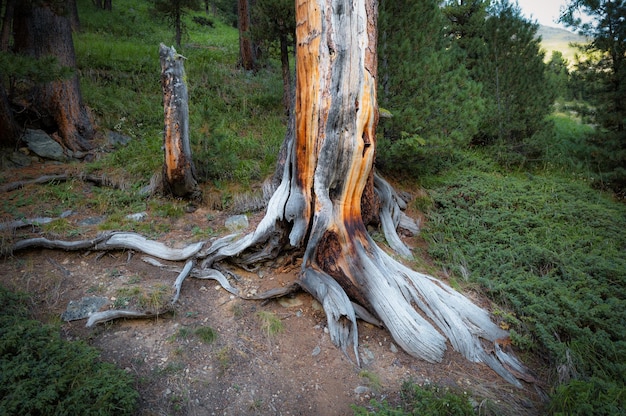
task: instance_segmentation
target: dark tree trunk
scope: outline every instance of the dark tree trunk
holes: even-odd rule
[[[72,30],[76,32],[80,30],[80,23],[78,11],[77,4],[76,0],[67,0],[67,15],[70,20]]]
[[[20,130],[13,117],[13,113],[3,85],[0,82],[0,147],[10,147],[14,146],[19,138]]]
[[[246,70],[256,70],[256,58],[253,43],[251,38],[250,15],[249,0],[238,0],[238,23],[241,66]]]
[[[173,49],[161,44],[159,51],[162,71],[161,76],[164,106],[164,145],[165,157],[163,181],[164,189],[173,196],[195,199],[201,199],[201,192],[197,183],[191,151],[189,136],[189,126],[188,93],[185,79],[184,58]]]
[[[107,11],[112,11],[112,0],[104,0],[104,2],[103,9]]]
[[[15,35],[14,39],[16,52],[38,58],[51,55],[58,59],[59,64],[72,68],[76,67],[71,25],[68,18],[57,14],[46,4],[33,3],[32,7],[25,3],[19,3],[15,9],[14,29]],[[60,143],[64,148],[74,151],[84,151],[93,148],[91,141],[94,135],[92,124],[88,113],[82,102],[79,79],[77,74],[69,79],[55,81],[35,87],[33,91],[33,98],[31,105],[37,112],[54,120],[53,128],[57,131]]]
[[[0,35],[0,50],[5,51],[9,50],[10,41],[12,32],[14,12],[15,5],[17,0],[7,0],[2,22],[2,27]],[[0,10],[2,10],[1,6]]]

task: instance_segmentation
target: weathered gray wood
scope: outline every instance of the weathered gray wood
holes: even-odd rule
[[[180,295],[182,284],[184,280],[190,273],[192,269],[193,265],[193,261],[189,260],[186,263],[183,269],[180,273],[175,281],[174,285],[175,293],[171,302],[176,303]]]
[[[196,199],[201,198],[201,192],[197,182],[192,156],[189,134],[189,120],[188,95],[184,65],[184,57],[178,54],[173,47],[168,47],[161,43],[159,49],[161,66],[162,70],[161,75],[164,109],[164,144],[165,160],[163,172],[164,189],[176,197],[190,197]]]
[[[164,260],[179,261],[186,260],[198,253],[203,246],[205,242],[200,242],[188,245],[182,249],[171,248],[162,243],[148,239],[136,233],[113,233],[106,239],[95,245],[94,249],[99,250],[105,250],[124,249],[135,250]]]
[[[106,310],[108,311],[97,312],[91,315],[88,320],[86,324],[87,327],[91,327],[97,324],[121,318],[143,318],[155,316],[155,315],[151,313],[135,311],[131,310]]]
[[[198,253],[205,243],[201,242],[190,244],[183,248],[177,249],[168,247],[162,243],[147,239],[139,234],[133,233],[118,232],[114,233],[104,233],[93,239],[86,240],[72,241],[52,240],[41,237],[22,240],[15,243],[12,247],[13,252],[29,248],[42,248],[72,250],[86,250],[90,249],[97,250],[135,250],[165,260],[177,261],[186,260]]]

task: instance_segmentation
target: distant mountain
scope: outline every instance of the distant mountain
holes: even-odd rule
[[[587,38],[564,29],[540,25],[537,35],[541,36],[541,43],[542,47],[546,52],[546,60],[549,60],[552,54],[552,51],[560,51],[566,59],[572,64],[574,61],[574,56],[577,50],[569,45],[572,43],[587,43]]]

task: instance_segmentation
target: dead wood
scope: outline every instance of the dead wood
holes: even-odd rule
[[[91,183],[98,186],[114,188],[115,189],[125,190],[127,187],[123,182],[115,180],[104,175],[70,174],[59,174],[57,175],[44,175],[34,179],[13,182],[0,187],[0,192],[10,192],[32,184],[47,184],[57,182],[64,182],[72,180],[78,180]]]

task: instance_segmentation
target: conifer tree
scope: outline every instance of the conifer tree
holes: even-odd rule
[[[397,168],[414,168],[427,160],[434,161],[436,152],[447,151],[452,147],[466,145],[477,130],[478,118],[482,111],[479,85],[471,80],[465,65],[459,65],[455,50],[444,30],[444,17],[437,1],[385,0],[380,2],[379,37],[379,99],[381,106],[392,113],[392,118],[382,121],[384,136],[380,145],[379,162],[384,167],[392,164]]]
[[[570,0],[569,5],[562,17],[561,21],[593,40],[590,44],[581,47],[585,57],[577,65],[577,78],[584,80],[586,97],[595,108],[595,122],[601,127],[595,135],[590,153],[602,176],[602,183],[621,193],[626,193],[626,2],[607,0]],[[591,19],[585,21],[580,20],[581,13]]]

